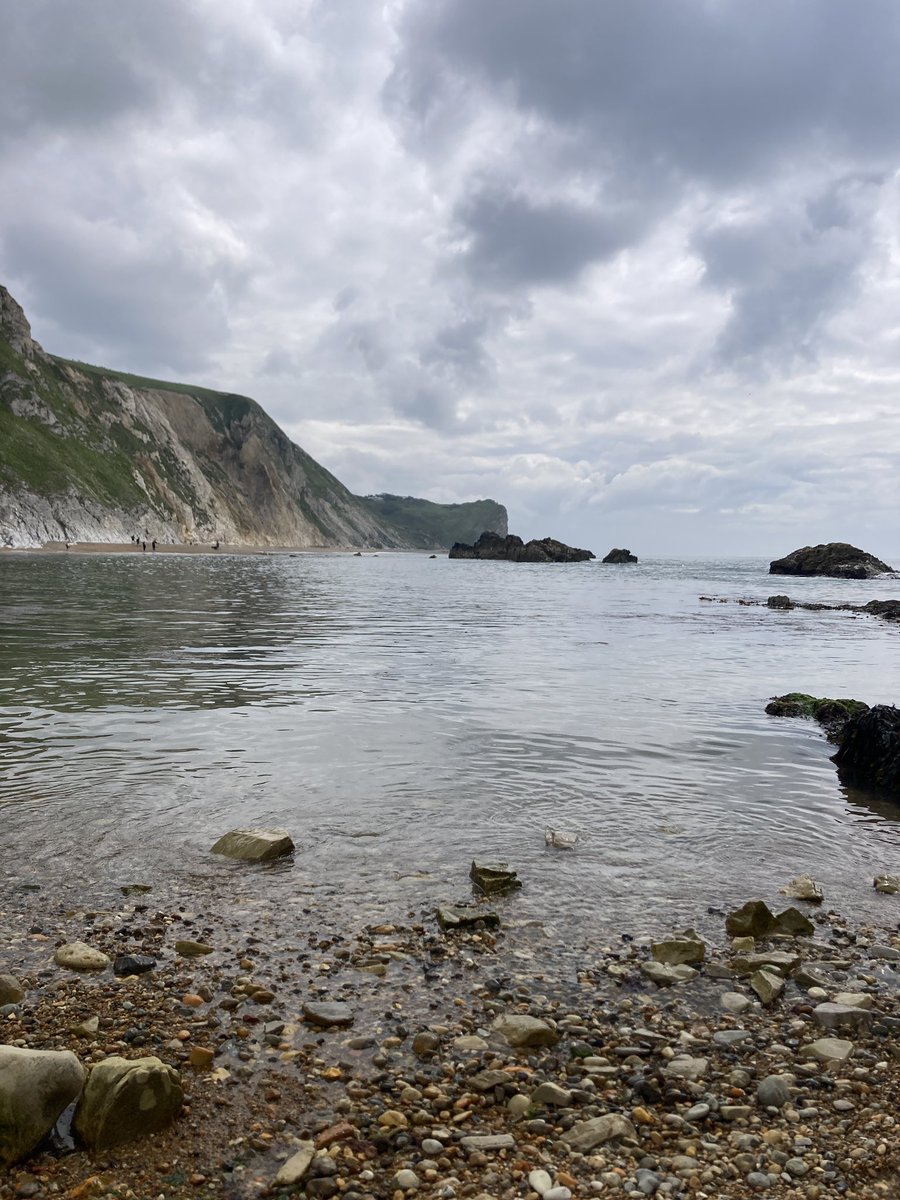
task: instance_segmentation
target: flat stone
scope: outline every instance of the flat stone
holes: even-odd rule
[[[25,998],[25,991],[17,978],[10,974],[0,974],[0,1006],[11,1004],[16,1004]]]
[[[487,1092],[498,1086],[504,1086],[512,1082],[512,1077],[508,1072],[498,1069],[490,1069],[479,1072],[471,1077],[468,1081],[469,1086],[480,1092]]]
[[[157,960],[151,956],[132,954],[118,955],[113,962],[113,971],[116,976],[123,977],[142,974],[152,970],[157,964]]]
[[[697,975],[697,971],[686,964],[680,964],[672,966],[657,962],[645,962],[640,964],[640,971],[660,987],[665,987],[688,981]]]
[[[196,1069],[204,1069],[212,1064],[215,1055],[213,1050],[209,1048],[200,1046],[195,1046],[190,1050],[189,1061],[190,1065]]]
[[[103,970],[110,964],[110,958],[106,954],[80,941],[58,947],[54,955],[55,962],[59,965],[72,970],[84,971],[93,970]]]
[[[541,1019],[525,1015],[503,1014],[493,1022],[492,1029],[498,1033],[513,1047],[553,1046],[559,1041],[559,1036],[554,1029]]]
[[[702,1057],[694,1057],[687,1055],[678,1055],[662,1067],[662,1073],[673,1078],[682,1078],[691,1081],[696,1081],[706,1075],[709,1065],[709,1059]]]
[[[487,927],[496,927],[500,925],[500,916],[492,910],[474,905],[442,905],[435,911],[438,922],[442,929],[452,929],[474,927],[481,923]]]
[[[74,1119],[74,1128],[83,1141],[93,1150],[101,1150],[144,1137],[165,1128],[173,1122],[183,1103],[183,1092],[178,1072],[153,1056],[130,1060],[113,1056],[98,1063],[92,1068]]]
[[[494,1134],[492,1135],[471,1135],[462,1138],[460,1143],[465,1150],[496,1151],[515,1148],[516,1144],[515,1140],[510,1134]]]
[[[853,1007],[868,1010],[872,1010],[874,1006],[874,1000],[872,995],[868,993],[858,992],[840,992],[835,995],[834,1000],[835,1004]]]
[[[789,1081],[786,1076],[772,1074],[761,1080],[757,1087],[757,1101],[763,1107],[772,1107],[782,1109],[790,1100]]]
[[[538,1086],[531,1095],[531,1101],[533,1105],[543,1107],[568,1107],[572,1102],[572,1092],[552,1082],[544,1082]]]
[[[750,998],[741,993],[733,992],[725,992],[720,997],[720,1002],[723,1008],[735,1015],[740,1015],[752,1007],[753,1003]]]
[[[0,1045],[0,1165],[10,1165],[27,1156],[51,1130],[60,1114],[80,1095],[85,1075],[84,1069],[76,1056],[70,1051],[43,1051]]]
[[[726,919],[726,931],[731,936],[750,936],[756,938],[764,937],[776,927],[776,917],[762,900],[749,901],[740,908],[731,913]]]
[[[870,947],[868,953],[871,958],[883,961],[900,961],[900,949],[890,945],[883,945],[877,944]]]
[[[214,947],[205,943],[189,940],[177,940],[175,943],[175,950],[178,955],[184,957],[197,957],[207,955],[214,951]]]
[[[480,1052],[488,1049],[489,1045],[487,1041],[479,1036],[475,1035],[463,1035],[453,1039],[452,1045],[455,1049],[466,1052]]]
[[[274,1182],[275,1186],[292,1186],[300,1182],[305,1176],[316,1152],[314,1143],[310,1141],[302,1141],[298,1149],[281,1167],[275,1177]]]
[[[473,860],[469,872],[473,884],[485,895],[492,895],[503,894],[510,891],[520,889],[522,885],[515,870],[511,870],[506,862],[489,862],[477,860]]]
[[[872,1022],[872,1014],[866,1009],[854,1006],[837,1003],[820,1003],[813,1009],[813,1020],[823,1029],[834,1032],[844,1030],[856,1033],[865,1032],[871,1028]]]
[[[251,829],[238,829],[226,833],[211,847],[211,853],[219,854],[237,860],[255,863],[269,861],[290,853],[294,850],[294,842],[284,830]]]
[[[798,1055],[803,1058],[811,1058],[824,1063],[846,1061],[852,1054],[855,1048],[853,1042],[846,1040],[834,1038],[821,1038],[801,1048]]]
[[[324,1028],[349,1026],[353,1023],[354,1017],[353,1011],[348,1004],[341,1002],[305,1002],[302,1007],[303,1016],[306,1021]]]
[[[784,976],[791,974],[801,963],[801,958],[799,954],[786,951],[773,950],[738,956],[732,961],[732,967],[737,975],[747,975],[761,969],[773,969],[778,973]]]
[[[752,1038],[750,1031],[739,1029],[719,1030],[713,1034],[713,1040],[714,1044],[728,1048],[731,1048],[739,1044]]]
[[[730,1122],[744,1122],[749,1118],[752,1110],[748,1105],[735,1105],[721,1104],[719,1112],[723,1120]]]
[[[768,1005],[774,1002],[781,994],[785,985],[784,978],[770,970],[764,969],[755,972],[750,978],[750,985],[763,1004]]]
[[[801,874],[780,890],[785,895],[793,899],[815,903],[821,903],[823,899],[823,892],[820,886],[816,883],[809,874]]]
[[[900,893],[900,875],[882,874],[874,877],[874,887],[877,892],[890,895]]]
[[[619,1114],[606,1114],[578,1123],[563,1136],[562,1140],[577,1152],[586,1153],[605,1143],[623,1139],[636,1142],[638,1138],[636,1130],[631,1121]]]
[[[698,1103],[687,1110],[684,1114],[684,1120],[690,1123],[695,1123],[706,1118],[709,1114],[711,1110],[709,1104],[703,1103]]]

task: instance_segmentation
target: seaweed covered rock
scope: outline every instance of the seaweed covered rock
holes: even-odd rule
[[[625,564],[638,562],[638,558],[627,549],[613,548],[602,560],[602,564]]]
[[[804,576],[826,576],[851,579],[866,579],[892,572],[892,568],[874,556],[847,543],[829,543],[799,548],[783,558],[770,562],[769,574]]]
[[[853,717],[868,711],[868,705],[863,702],[848,698],[821,698],[802,693],[789,693],[771,698],[765,709],[767,714],[775,716],[811,718],[819,722],[825,730],[830,741],[839,742],[847,722]]]
[[[448,554],[450,558],[482,559],[531,563],[546,562],[575,562],[591,560],[596,556],[590,551],[569,546],[553,538],[534,539],[525,544],[516,534],[504,536],[485,530],[473,545],[455,543]]]
[[[839,751],[833,756],[842,776],[858,784],[895,793],[900,797],[900,709],[894,706],[876,705],[850,718],[844,726]]]

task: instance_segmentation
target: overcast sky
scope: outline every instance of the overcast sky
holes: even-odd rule
[[[551,534],[602,553],[615,544],[645,555],[710,552],[779,555],[808,542],[849,539],[883,556],[900,550],[900,245],[900,4],[884,0],[387,0],[0,0],[0,278],[25,307],[37,337],[51,352],[141,373],[252,394],[299,443],[357,492],[391,491],[450,501],[490,496],[508,505],[511,530],[527,538]]]

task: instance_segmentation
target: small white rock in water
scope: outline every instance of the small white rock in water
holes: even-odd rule
[[[874,882],[875,890],[883,894],[897,894],[900,890],[900,875],[883,874],[875,877]]]
[[[259,830],[238,829],[225,834],[211,847],[211,852],[242,861],[255,862],[264,862],[288,854],[294,850],[294,842],[284,830]]]
[[[821,888],[812,878],[809,874],[801,874],[784,887],[780,889],[781,893],[791,898],[816,903],[823,902],[823,892]]]
[[[555,830],[548,828],[545,832],[545,841],[546,845],[559,849],[573,849],[577,843],[578,839],[578,835],[574,833]]]

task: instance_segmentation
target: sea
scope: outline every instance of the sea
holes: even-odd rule
[[[337,924],[432,913],[437,904],[472,899],[468,871],[473,858],[507,861],[523,888],[501,904],[509,921],[541,930],[546,945],[563,948],[695,924],[757,896],[775,905],[790,878],[807,871],[823,886],[827,907],[863,920],[897,922],[898,899],[873,892],[874,874],[900,871],[900,799],[846,787],[830,759],[834,749],[814,722],[767,716],[767,699],[790,690],[890,704],[900,701],[900,628],[875,618],[846,612],[767,609],[767,595],[838,604],[898,596],[898,581],[773,578],[762,559],[655,559],[624,566],[456,561],[424,554],[16,554],[0,556],[0,908],[37,894],[42,906],[115,908],[134,883],[152,889],[153,904],[236,906],[263,901],[276,913]],[[283,827],[297,844],[294,855],[270,867],[248,867],[209,853],[219,835],[235,827]],[[548,829],[577,836],[573,850],[547,845]]]

